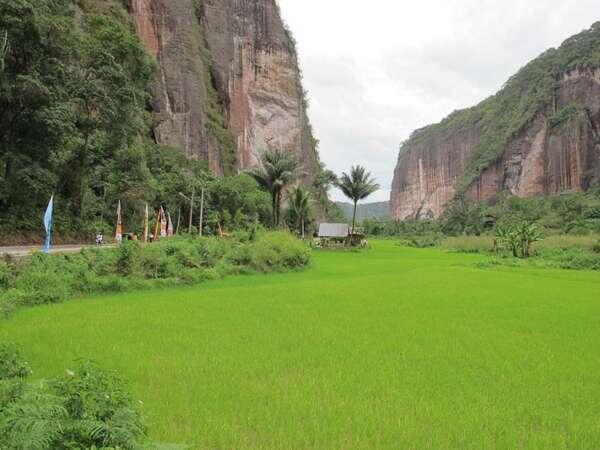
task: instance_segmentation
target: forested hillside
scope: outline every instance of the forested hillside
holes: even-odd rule
[[[441,122],[416,131],[403,145],[398,158],[392,190],[391,203],[392,216],[396,218],[411,218],[440,217],[454,197],[463,196],[474,201],[492,201],[503,191],[522,197],[557,194],[566,191],[584,191],[600,183],[600,163],[597,155],[600,150],[600,22],[589,29],[568,39],[558,49],[550,49],[528,64],[509,80],[497,94],[485,100],[475,107],[455,112]]]
[[[0,0],[0,236],[42,234],[41,217],[50,197],[55,196],[55,229],[57,237],[89,236],[99,229],[111,230],[118,201],[122,203],[127,228],[140,228],[146,202],[152,209],[164,205],[174,216],[187,217],[190,203],[179,193],[189,196],[202,185],[215,184],[207,195],[207,220],[226,228],[270,217],[268,198],[249,177],[244,175],[218,179],[220,163],[209,169],[210,160],[186,147],[187,138],[177,126],[178,108],[197,108],[210,124],[220,122],[219,134],[229,134],[227,118],[208,65],[198,76],[208,83],[195,105],[175,105],[176,98],[188,99],[186,92],[177,92],[179,80],[185,79],[187,72],[177,75],[174,71],[211,63],[210,55],[202,54],[203,34],[187,32],[184,42],[201,46],[200,50],[186,50],[188,60],[176,64],[171,60],[176,48],[166,41],[163,53],[152,51],[141,38],[144,15],[125,0]],[[305,181],[322,203],[328,203],[325,189],[318,174],[323,169],[318,160],[307,156],[310,170]],[[231,139],[198,135],[202,145],[215,147],[217,152],[229,155]],[[162,113],[164,92],[168,92],[170,119]],[[172,139],[163,139],[167,118],[173,124]],[[201,11],[202,3],[195,2],[191,11]],[[195,22],[202,20],[193,14],[184,18]],[[146,2],[154,8],[169,6],[154,2]],[[231,160],[230,167],[245,168]],[[165,79],[165,73],[173,73],[173,79]],[[197,82],[190,78],[186,86]]]
[[[376,202],[374,203],[367,203],[359,204],[357,208],[356,218],[359,222],[365,219],[370,219],[389,218],[389,202]],[[343,215],[346,220],[352,220],[353,208],[352,204],[344,202],[337,202],[337,206],[341,209]]]

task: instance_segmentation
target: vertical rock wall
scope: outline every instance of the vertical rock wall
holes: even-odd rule
[[[262,152],[267,149],[281,149],[293,153],[302,164],[306,182],[310,181],[315,170],[317,158],[310,126],[307,118],[300,72],[293,39],[285,27],[275,0],[132,0],[130,9],[137,32],[150,52],[158,59],[160,75],[152,89],[155,121],[154,132],[157,143],[183,148],[190,157],[208,161],[210,168],[220,174],[223,170],[222,151],[208,124],[206,102],[208,89],[216,89],[236,148],[235,165],[238,171],[257,165]],[[203,57],[202,51],[208,51],[209,57]],[[207,68],[207,58],[212,64]],[[212,77],[205,77],[208,70]]]
[[[600,181],[600,70],[572,70],[559,79],[554,98],[548,99],[548,108],[538,112],[533,121],[512,140],[495,163],[483,170],[479,177],[467,188],[466,194],[473,201],[492,201],[500,192],[507,191],[517,196],[526,197],[555,194],[564,191],[582,191],[588,189],[592,183]],[[439,217],[456,193],[458,184],[465,171],[467,162],[481,140],[481,130],[475,124],[466,128],[436,133],[416,141],[409,140],[403,149],[396,167],[391,196],[391,216],[399,219],[410,218]],[[573,112],[561,123],[557,124],[552,120],[559,112],[573,107]]]

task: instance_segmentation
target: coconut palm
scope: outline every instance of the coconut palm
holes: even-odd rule
[[[295,187],[290,193],[288,200],[291,214],[296,226],[299,230],[303,240],[305,237],[305,225],[311,210],[311,206],[312,197],[310,192],[300,187]]]
[[[342,191],[345,196],[352,200],[354,206],[352,224],[352,232],[354,235],[355,226],[357,205],[359,201],[365,199],[381,188],[371,176],[370,172],[367,172],[365,168],[361,166],[352,166],[349,174],[345,173],[342,174],[337,183],[338,188]]]
[[[261,159],[261,167],[249,170],[249,175],[253,177],[260,185],[271,194],[273,210],[273,222],[275,227],[279,227],[281,220],[281,204],[283,191],[298,177],[298,163],[294,156],[279,150],[269,150],[264,153]]]

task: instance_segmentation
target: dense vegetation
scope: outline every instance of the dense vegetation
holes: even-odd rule
[[[471,202],[461,197],[452,202],[439,220],[410,220],[398,221],[382,219],[363,220],[363,225],[371,236],[406,236],[430,234],[436,234],[452,236],[465,235],[479,235],[493,232],[497,227],[522,222],[535,222],[549,235],[560,234],[585,235],[600,233],[600,190],[595,189],[585,193],[564,193],[559,195],[529,198],[521,198],[510,195],[501,196],[494,204]]]
[[[22,310],[0,325],[0,338],[18,342],[34,370],[35,379],[57,377],[77,359],[93,357],[103,367],[117,371],[130,382],[134,398],[144,401],[143,409],[152,441],[186,444],[193,449],[382,448],[600,448],[597,389],[600,378],[598,273],[489,266],[487,256],[400,247],[395,240],[371,241],[371,249],[362,253],[318,251],[309,270],[263,276],[234,277],[189,287],[113,295]]]
[[[149,203],[152,210],[164,206],[175,220],[189,216],[189,203],[179,193],[189,196],[203,186],[207,188],[206,213],[208,234],[221,229],[248,228],[258,222],[270,227],[272,211],[269,199],[250,178],[244,175],[217,180],[209,174],[205,163],[188,160],[179,149],[163,148],[154,143],[149,102],[148,87],[156,75],[157,64],[146,52],[135,32],[125,6],[122,1],[60,0],[0,0],[0,240],[5,244],[39,240],[42,233],[41,217],[51,195],[55,194],[55,242],[90,239],[99,229],[110,235],[118,200],[122,202],[126,232],[141,232],[145,204]],[[202,36],[198,36],[198,47],[206,69],[204,74],[208,86],[206,110],[211,130],[220,146],[226,173],[232,174],[234,148],[222,109],[210,79],[210,60]],[[330,173],[320,164],[315,169],[314,185],[310,186],[321,209],[326,213],[330,205],[327,194]],[[198,215],[199,201],[193,214]]]
[[[495,263],[515,264],[513,257],[525,258],[534,257],[530,264],[545,267],[600,270],[600,191],[594,190],[586,193],[566,193],[551,197],[523,198],[507,195],[502,197],[494,204],[475,203],[469,202],[460,197],[451,204],[442,218],[438,220],[408,220],[400,221],[369,219],[362,222],[369,236],[398,237],[403,245],[422,248],[431,247],[440,247],[455,251],[471,253],[484,253],[501,257]]]
[[[600,68],[600,22],[593,25],[590,29],[568,39],[557,49],[550,49],[524,67],[495,95],[485,100],[475,107],[455,112],[440,123],[415,131],[403,147],[403,151],[434,136],[442,136],[468,129],[476,129],[481,131],[481,139],[467,165],[465,173],[459,184],[459,191],[466,189],[484,170],[500,156],[511,140],[519,134],[534,118],[540,112],[551,106],[560,77],[565,73],[575,69]],[[578,105],[570,105],[563,110],[559,111],[551,118],[551,124],[554,129],[578,112]]]
[[[145,439],[145,428],[135,403],[117,374],[99,369],[93,362],[80,362],[63,376],[41,382],[28,382],[27,378],[32,374],[31,368],[14,345],[0,344],[0,442],[3,449],[62,450],[81,448],[108,448],[137,449]]]
[[[309,248],[303,243],[285,232],[266,233],[256,230],[249,232],[239,232],[227,239],[212,237],[197,238],[181,237],[160,241],[151,245],[144,245],[133,241],[125,243],[117,248],[86,249],[75,255],[48,255],[36,253],[26,260],[11,264],[0,261],[0,312],[9,312],[19,307],[59,302],[70,297],[170,285],[192,284],[219,278],[232,274],[285,271],[306,266],[310,261],[311,256]]]

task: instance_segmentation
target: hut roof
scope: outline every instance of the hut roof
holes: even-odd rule
[[[350,233],[350,227],[348,224],[336,223],[321,223],[319,229],[319,237],[324,237],[329,238],[333,237],[346,238]]]

